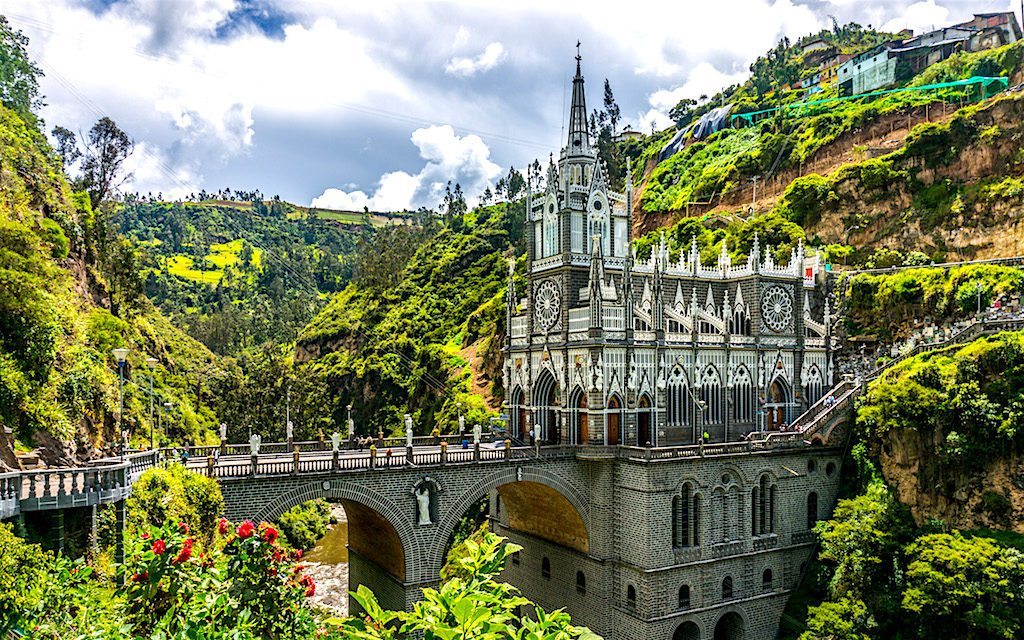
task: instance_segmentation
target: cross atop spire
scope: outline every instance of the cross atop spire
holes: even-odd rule
[[[577,64],[576,74],[573,79],[572,100],[570,110],[568,146],[568,151],[570,155],[588,151],[590,146],[589,134],[587,122],[587,112],[585,103],[584,80],[581,71],[581,57],[579,53],[580,42],[578,40],[576,60]]]

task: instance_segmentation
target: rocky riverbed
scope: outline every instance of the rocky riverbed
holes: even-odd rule
[[[347,520],[344,508],[340,505],[332,505],[333,514],[337,520],[337,524],[332,525],[325,536],[318,541],[316,546],[305,555],[306,572],[316,581],[316,593],[313,598],[314,604],[328,609],[340,616],[348,615],[348,580],[349,572],[347,543],[348,539]]]

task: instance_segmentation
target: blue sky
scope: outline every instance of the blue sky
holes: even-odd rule
[[[577,39],[581,40],[590,107],[598,106],[604,77],[609,79],[626,121],[645,130],[667,125],[666,111],[680,99],[713,92],[745,77],[750,62],[784,35],[793,38],[829,25],[832,18],[896,30],[905,27],[923,30],[969,18],[972,12],[1020,10],[1016,1],[882,0],[717,0],[713,2],[506,1],[421,2],[291,0],[0,0],[0,11],[31,38],[30,52],[44,70],[45,121],[85,132],[98,117],[109,115],[136,140],[131,189],[177,195],[204,188],[258,189],[306,205],[387,209],[436,205],[447,180],[459,181],[473,197],[513,166],[520,167],[559,148],[564,107]]]

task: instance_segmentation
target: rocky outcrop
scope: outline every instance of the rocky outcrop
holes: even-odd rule
[[[925,432],[909,428],[890,432],[884,436],[877,457],[885,479],[900,501],[908,507],[916,523],[920,526],[933,519],[943,520],[948,527],[960,529],[990,528],[1011,530],[1024,534],[1024,457],[1011,453],[994,458],[983,471],[972,473],[943,465],[938,453],[945,439],[943,432],[937,429]]]

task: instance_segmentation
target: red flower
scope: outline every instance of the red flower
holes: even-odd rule
[[[193,542],[192,538],[187,538],[184,542],[181,550],[174,560],[173,559],[172,564],[177,564],[188,561],[191,557]]]
[[[218,533],[221,535],[225,535],[229,532],[230,524],[227,519],[222,517],[218,523]]]
[[[301,549],[295,549],[293,552],[293,559],[297,560],[301,559],[303,554],[303,550]]]
[[[150,538],[150,534],[148,533],[144,533],[141,535],[141,539],[146,540],[147,540]]]
[[[278,563],[282,562],[283,558],[283,553],[281,549],[275,549],[272,554],[272,558],[274,562]]]
[[[166,543],[161,539],[157,539],[152,546],[152,551],[157,555],[161,555],[165,552],[166,548]]]
[[[143,572],[139,573],[135,573],[132,577],[132,581],[137,583],[142,582],[148,580],[148,572]]]
[[[298,583],[306,589],[305,593],[306,597],[312,597],[315,593],[315,583],[311,576],[307,575],[303,575]]]
[[[267,570],[267,574],[272,577],[276,576],[278,572],[278,570],[277,569],[273,567],[269,567]]]
[[[252,522],[248,520],[246,520],[238,527],[236,532],[239,538],[245,539],[252,536],[255,528]]]
[[[178,525],[181,532],[187,535],[189,532],[189,527],[187,523],[183,521],[181,521]]]
[[[263,534],[263,538],[267,543],[272,544],[277,540],[278,536],[278,532],[272,527],[268,526],[265,530]]]

